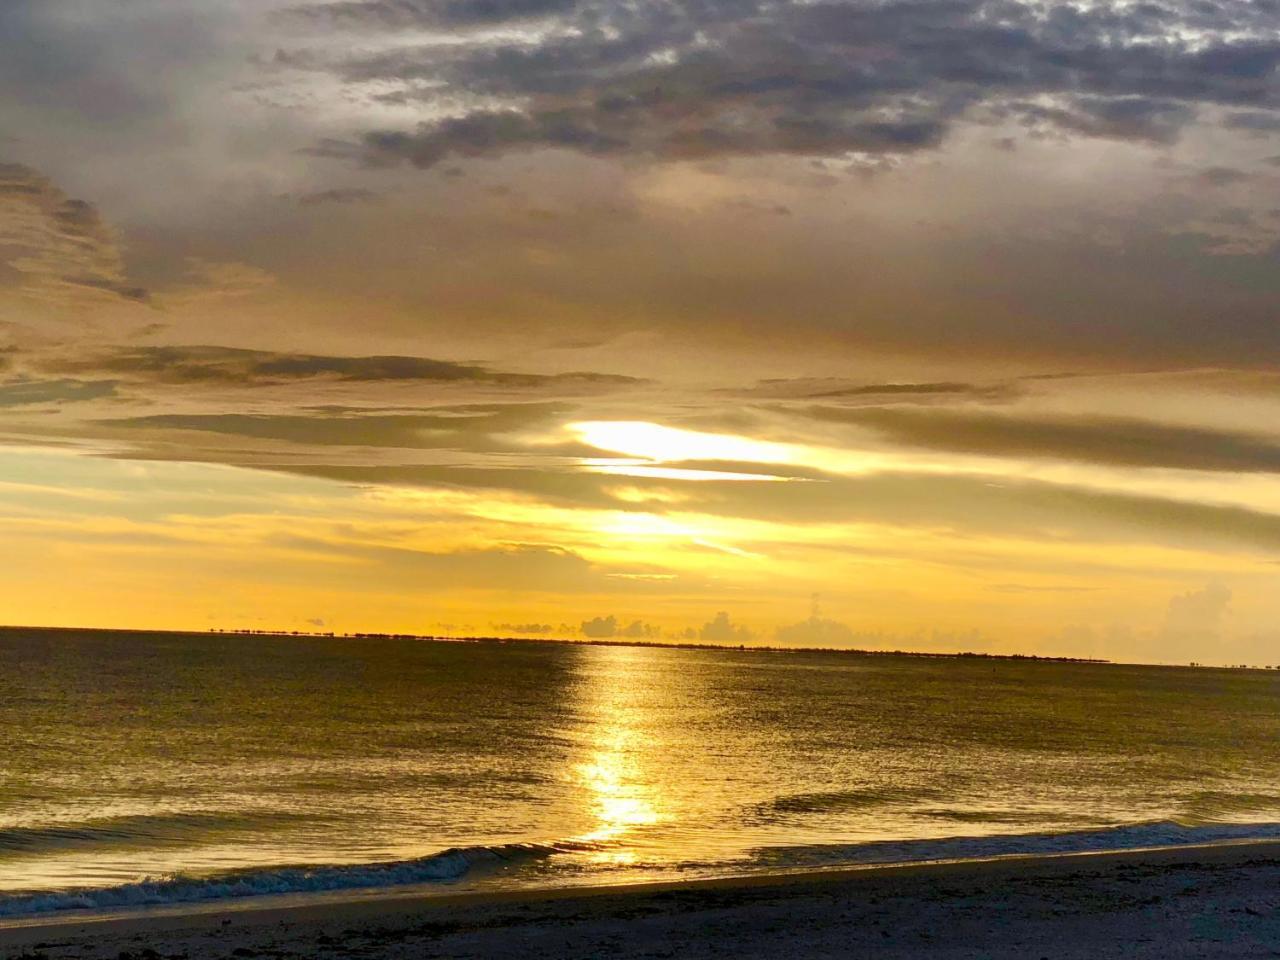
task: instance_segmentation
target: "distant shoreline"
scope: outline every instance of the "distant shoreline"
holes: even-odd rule
[[[1174,663],[1158,663],[1047,655],[966,651],[954,652],[772,645],[768,644],[719,644],[673,640],[669,642],[639,639],[475,636],[430,634],[208,628],[203,630],[189,629],[54,626],[40,625],[0,624],[0,632],[30,631],[76,633],[142,634],[204,636],[263,636],[290,639],[392,640],[453,643],[510,644],[622,647],[771,653],[815,653],[844,655],[858,657],[884,657],[1086,664],[1181,669],[1268,672],[1280,671],[1280,666],[1244,664]]]
[[[469,643],[490,643],[501,644],[516,643],[591,646],[786,653],[830,653],[859,656],[879,656],[966,659],[1029,660],[1082,663],[1112,663],[1104,659],[1022,654],[997,654],[978,652],[956,652],[952,653],[921,651],[773,645],[767,644],[719,644],[685,641],[660,641],[635,639],[571,638],[550,637],[540,638],[520,637],[429,635],[383,633],[331,633],[295,631],[209,630],[212,634],[259,635],[367,640],[412,640]]]
[[[551,644],[575,646],[595,646],[775,653],[817,653],[869,657],[902,657],[936,659],[970,659],[1105,664],[1115,663],[1108,659],[1010,653],[1006,654],[968,651],[950,652],[772,645],[768,644],[720,644],[674,640],[670,642],[638,639],[476,636],[432,634],[209,628],[204,630],[184,629],[0,625],[0,631],[87,632],[124,634],[169,634],[199,636],[262,636],[305,639],[394,640],[459,643],[504,644]],[[1177,664],[1150,664],[1150,666],[1188,666]]]

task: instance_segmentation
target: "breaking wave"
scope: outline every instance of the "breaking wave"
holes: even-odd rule
[[[27,891],[0,896],[0,918],[68,910],[112,910],[271,895],[382,888],[438,882],[456,882],[476,868],[498,868],[564,853],[593,849],[597,846],[576,841],[546,844],[524,843],[454,848],[420,858],[359,864],[290,866],[243,869],[201,877],[175,875],[101,888],[84,888],[56,891]]]
[[[603,845],[577,841],[549,843],[522,843],[454,848],[416,859],[383,862],[242,869],[203,877],[175,875],[102,888],[19,892],[0,896],[0,917],[19,917],[70,910],[105,911],[285,894],[303,894],[456,882],[474,871],[501,870],[553,857],[597,850]],[[1197,823],[1166,820],[1073,831],[792,846],[771,846],[754,849],[746,859],[715,863],[700,862],[675,865],[677,876],[771,873],[850,866],[984,859],[1001,857],[1100,852],[1280,839],[1280,823]],[[555,884],[555,873],[545,879]]]

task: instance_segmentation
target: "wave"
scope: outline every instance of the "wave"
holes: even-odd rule
[[[0,852],[27,854],[72,847],[116,846],[133,844],[188,843],[195,837],[258,830],[301,820],[314,821],[313,817],[296,814],[263,811],[255,813],[181,812],[133,815],[89,820],[0,828]]]
[[[1184,801],[1183,812],[1179,817],[1179,821],[1194,824],[1237,823],[1244,821],[1258,821],[1280,816],[1280,794],[1241,790],[1236,792],[1214,791],[1205,791],[1191,795]]]
[[[598,849],[601,845],[582,842],[559,842],[546,844],[524,843],[454,848],[416,859],[355,864],[290,866],[240,869],[202,877],[175,875],[109,887],[46,891],[28,891],[0,896],[0,918],[68,910],[110,910],[260,896],[378,888],[460,880],[476,867],[496,868],[570,852]]]
[[[1280,839],[1280,823],[1198,823],[1165,820],[1073,831],[952,837],[932,839],[872,841],[854,844],[831,844],[762,847],[752,851],[751,860],[764,868],[785,869],[978,859],[1009,856],[1099,852],[1257,840]]]
[[[837,791],[784,795],[755,807],[753,812],[757,819],[774,820],[797,815],[831,813],[879,808],[890,805],[903,805],[930,799],[940,799],[943,795],[940,789],[932,788],[894,787],[885,786],[852,789]]]
[[[1054,823],[1061,830],[1078,826],[1084,829],[1097,824],[1097,819],[1082,815],[1077,818],[1065,817],[1061,810],[1015,808],[946,806],[938,803],[948,798],[948,793],[940,787],[880,785],[825,792],[786,794],[748,808],[745,814],[751,823],[779,823],[816,816],[837,815],[866,810],[907,809],[913,817],[967,824],[1018,826],[1031,831]],[[1193,827],[1219,825],[1266,823],[1280,820],[1280,793],[1243,789],[1231,791],[1203,791],[1187,795],[1171,814],[1170,822]]]
[[[275,895],[364,890],[422,884],[457,882],[476,870],[500,870],[556,856],[604,849],[608,845],[579,841],[456,847],[416,859],[365,863],[246,868],[205,876],[175,875],[109,887],[17,892],[0,896],[0,919],[71,910],[105,911]],[[1280,822],[1203,824],[1166,820],[1072,831],[791,846],[757,847],[745,859],[723,862],[650,863],[632,866],[660,869],[666,867],[678,875],[779,872],[847,866],[986,859],[998,857],[1080,853],[1280,839]]]

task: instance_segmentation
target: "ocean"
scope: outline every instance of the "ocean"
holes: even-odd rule
[[[553,886],[774,872],[875,863],[1128,848],[1280,836],[1280,673],[1024,660],[558,644],[0,629],[0,917],[423,885],[453,890]]]

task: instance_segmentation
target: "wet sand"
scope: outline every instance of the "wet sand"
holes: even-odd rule
[[[799,957],[1093,958],[1280,957],[1280,842],[1166,850],[874,868],[797,875],[510,893],[408,893],[287,905],[259,901],[107,919],[66,916],[0,929],[0,957],[136,960],[232,958],[514,958],[618,957],[622,958]]]

